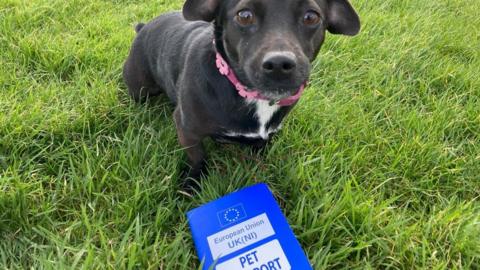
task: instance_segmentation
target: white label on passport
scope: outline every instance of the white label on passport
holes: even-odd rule
[[[267,216],[265,213],[255,217],[207,237],[207,240],[214,260],[253,244],[275,234],[275,233]]]
[[[224,262],[216,266],[216,270],[266,270],[264,269],[273,270],[290,270],[291,267],[280,244],[278,240],[274,240],[254,249],[248,251],[234,258]]]

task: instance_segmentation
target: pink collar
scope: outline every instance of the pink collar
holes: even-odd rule
[[[258,90],[254,90],[248,91],[248,88],[241,83],[236,76],[233,70],[229,66],[228,64],[221,55],[218,51],[216,54],[216,65],[220,73],[229,79],[230,82],[234,85],[237,90],[239,95],[247,99],[269,100],[267,98],[260,94]],[[288,97],[277,102],[277,105],[282,106],[290,106],[294,104],[299,100],[305,89],[307,83],[303,83],[296,94],[292,96]]]

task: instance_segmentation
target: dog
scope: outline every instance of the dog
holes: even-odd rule
[[[174,117],[179,142],[186,150],[189,168],[186,174],[186,179],[198,179],[205,167],[205,152],[202,142],[208,136],[219,142],[234,142],[247,144],[262,148],[281,127],[281,122],[296,104],[307,84],[311,69],[311,63],[316,57],[324,41],[327,32],[353,36],[361,30],[359,16],[347,0],[186,0],[182,11],[162,15],[147,24],[139,24],[136,28],[137,34],[123,69],[123,76],[130,96],[138,102],[164,92],[175,106]]]

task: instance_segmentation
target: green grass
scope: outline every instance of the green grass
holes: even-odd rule
[[[181,1],[157,0],[142,1],[118,0],[0,0],[0,268],[62,269],[67,268],[102,269],[197,269],[198,264],[185,216],[188,210],[240,188],[259,182],[267,182],[274,192],[315,269],[480,269],[480,54],[480,0],[353,0],[364,22],[361,34],[354,38],[329,35],[315,66],[310,89],[285,122],[285,127],[265,153],[258,155],[240,146],[220,146],[208,142],[210,175],[202,181],[202,191],[189,199],[178,192],[178,175],[185,159],[176,137],[171,115],[173,110],[164,97],[148,105],[135,105],[125,94],[120,70],[134,36],[133,24],[148,20],[163,12],[181,8]]]

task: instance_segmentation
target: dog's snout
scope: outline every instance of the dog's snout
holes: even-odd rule
[[[264,56],[262,63],[262,68],[264,73],[271,76],[280,77],[290,75],[295,71],[297,64],[297,59],[295,55],[291,52],[269,52]]]

